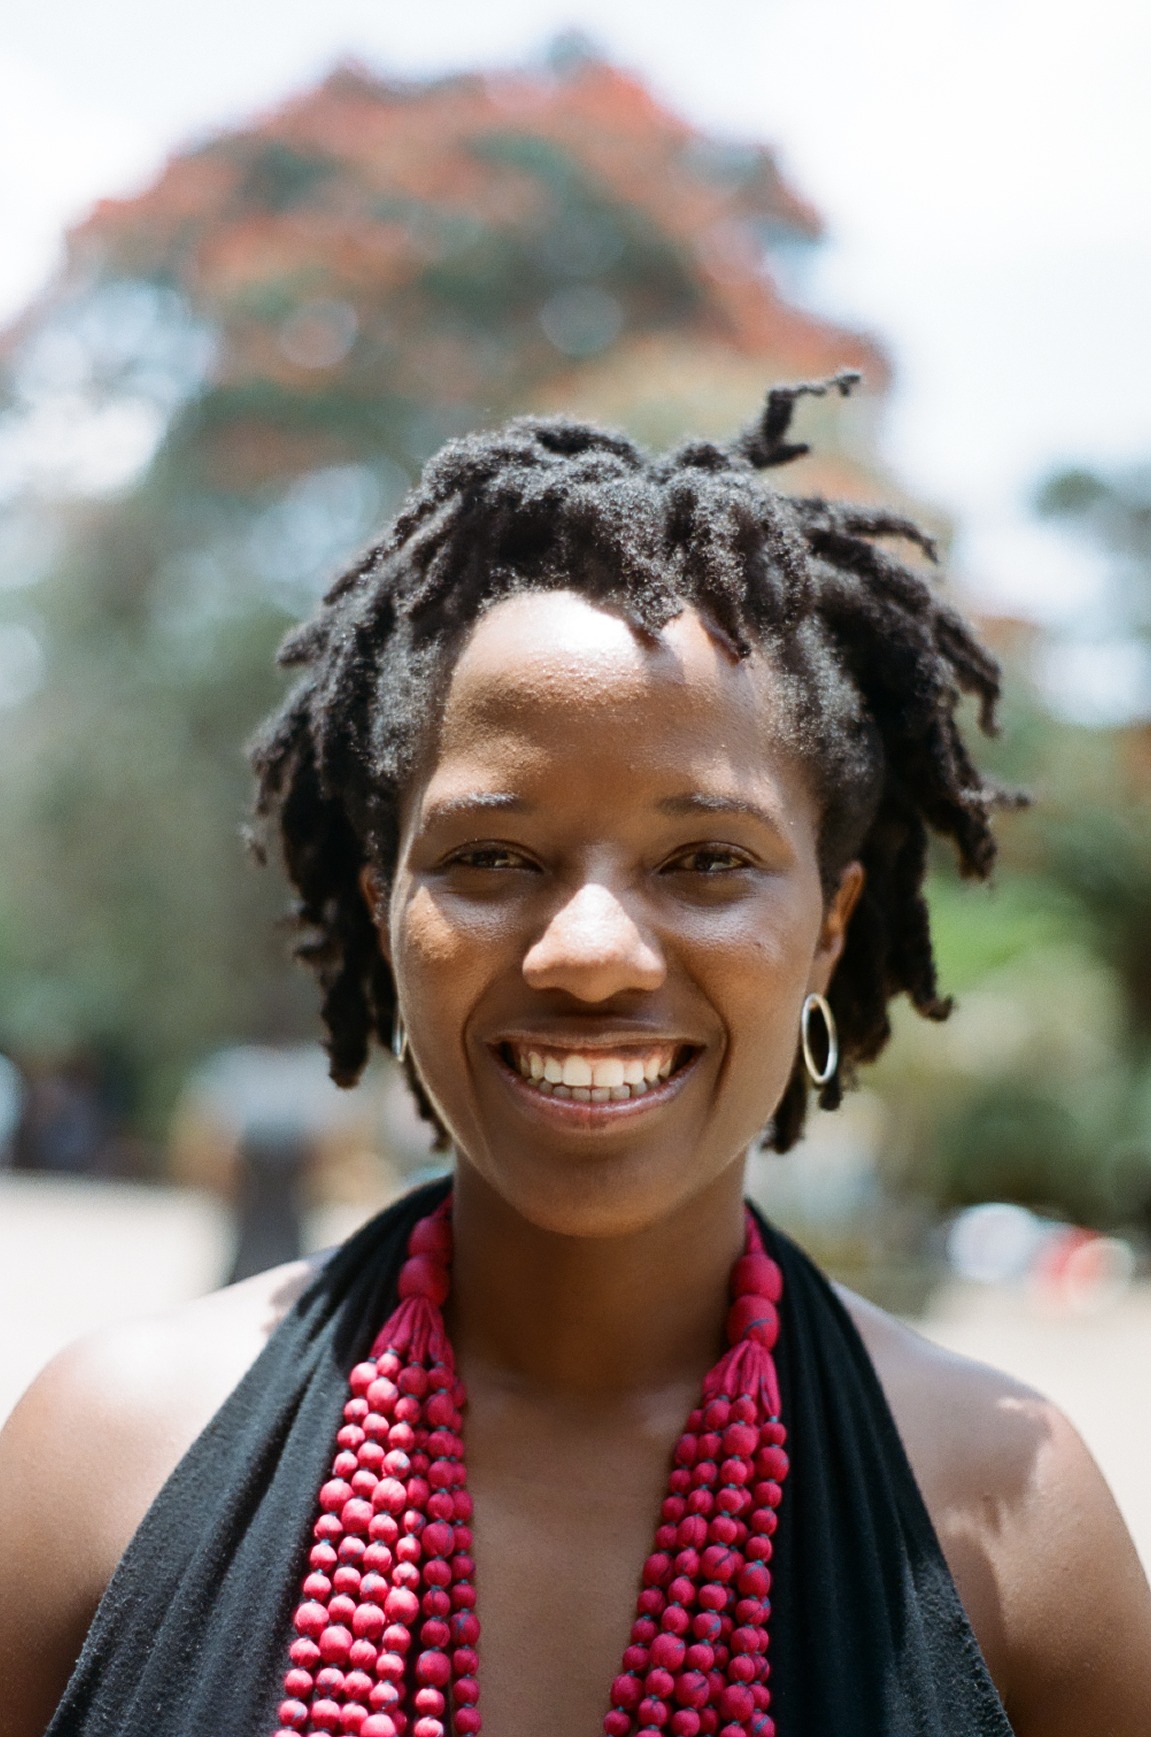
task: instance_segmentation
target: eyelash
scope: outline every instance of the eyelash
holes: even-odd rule
[[[700,846],[672,860],[667,866],[665,872],[695,872],[705,875],[733,872],[751,867],[751,861],[742,853],[730,847],[710,846]],[[686,866],[693,860],[693,859],[725,859],[723,869],[691,869]]]
[[[705,876],[734,872],[751,867],[750,859],[731,847],[709,846],[698,846],[672,859],[661,868],[662,873],[695,872]],[[512,848],[495,844],[470,847],[454,854],[444,866],[496,870],[506,866],[535,869],[536,865]],[[690,864],[700,859],[723,862],[723,867],[691,868]],[[497,858],[504,859],[500,862],[491,860]]]

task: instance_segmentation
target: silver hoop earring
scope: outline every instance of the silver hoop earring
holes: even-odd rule
[[[832,1010],[826,998],[821,994],[812,992],[804,1000],[801,1017],[801,1036],[804,1061],[812,1083],[817,1087],[826,1086],[833,1078],[838,1065],[839,1053],[837,1028]],[[816,1009],[821,1014],[825,1028],[826,1056],[822,1068],[817,1063],[811,1041],[811,1015]]]
[[[391,1042],[391,1052],[398,1063],[402,1064],[408,1053],[408,1036],[401,1012],[397,1006],[394,1013]]]

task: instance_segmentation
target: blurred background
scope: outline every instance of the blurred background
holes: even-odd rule
[[[897,1012],[895,1042],[871,1079],[789,1159],[755,1158],[752,1189],[833,1271],[957,1347],[1010,1366],[1063,1401],[1095,1447],[1151,1561],[1151,1503],[1141,1473],[1151,1441],[1151,417],[1151,110],[1143,99],[1151,14],[1135,0],[1101,0],[1089,13],[1036,0],[663,0],[503,0],[412,9],[381,0],[24,1],[0,25],[0,1279],[0,1416],[49,1354],[83,1328],[180,1298],[340,1236],[429,1166],[427,1143],[386,1059],[353,1095],[326,1083],[310,982],[286,961],[282,885],[245,859],[246,738],[280,692],[275,644],[393,509],[422,462],[447,436],[525,409],[585,413],[662,444],[690,431],[727,435],[753,414],[767,384],[859,367],[867,386],[856,400],[804,404],[801,433],[815,453],[776,479],[789,488],[897,502],[930,523],[949,550],[947,582],[1009,671],[1003,733],[985,758],[1037,796],[1032,812],[1005,820],[998,885],[963,888],[941,856],[931,893],[942,980],[958,1007],[942,1029]]]

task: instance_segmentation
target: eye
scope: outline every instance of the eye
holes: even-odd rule
[[[710,877],[747,869],[752,866],[751,859],[743,852],[729,846],[710,844],[695,846],[671,859],[664,867],[663,872],[696,874]]]
[[[454,868],[495,871],[514,869],[535,871],[536,865],[528,858],[512,847],[498,843],[486,842],[469,845],[453,853],[444,863],[444,868],[450,870]]]

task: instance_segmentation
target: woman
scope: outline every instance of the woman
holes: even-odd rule
[[[941,1734],[1144,1737],[1151,1728],[1151,1595],[1109,1493],[1074,1431],[1049,1403],[998,1374],[939,1352],[858,1298],[833,1292],[799,1252],[742,1207],[743,1157],[760,1137],[786,1151],[802,1130],[810,1080],[833,1109],[844,1077],[883,1048],[893,994],[941,1019],[922,885],[929,829],[952,840],[966,874],[990,872],[994,794],[974,772],[955,719],[961,689],[992,727],[998,670],[962,622],[875,539],[926,540],[890,514],[773,495],[755,475],[803,450],[785,442],[796,390],[772,392],[761,421],[728,449],[700,441],[653,460],[622,437],[561,421],[524,421],[444,448],[386,536],[284,648],[303,679],[256,749],[261,814],[276,820],[340,1084],[356,1081],[373,1035],[395,1045],[421,1106],[456,1152],[455,1180],[402,1201],[324,1263],[276,1270],[151,1323],[96,1336],[42,1375],[4,1432],[0,1471],[2,1735],[242,1737],[309,1731],[520,1737]]]

